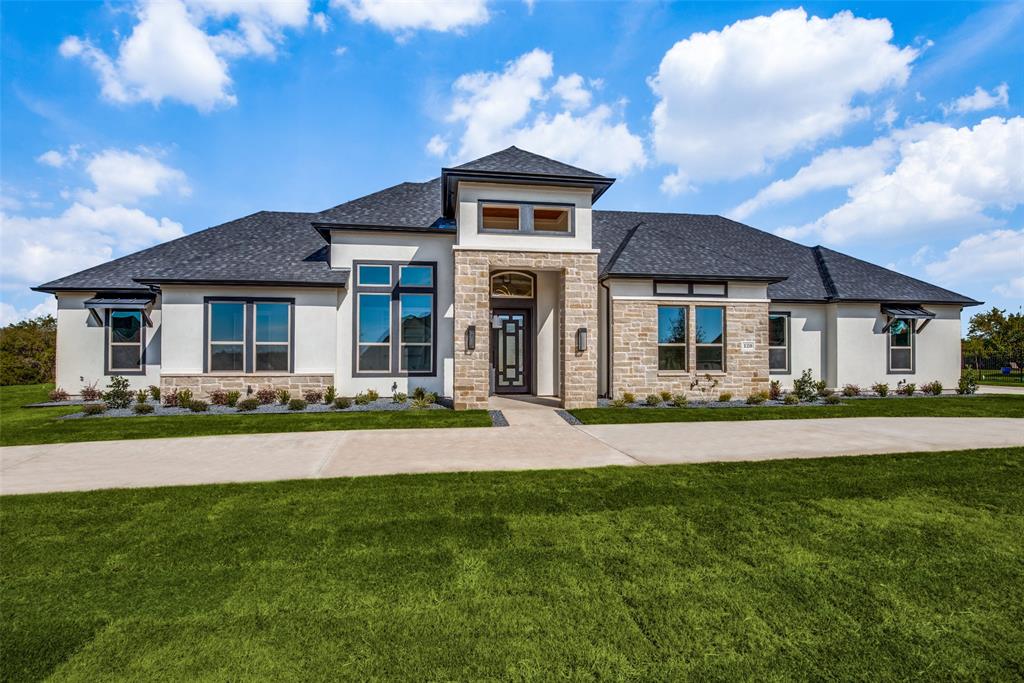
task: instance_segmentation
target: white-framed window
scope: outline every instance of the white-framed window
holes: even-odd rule
[[[410,373],[427,373],[432,371],[433,357],[433,293],[412,293],[399,293],[400,347],[400,371]]]
[[[790,372],[790,313],[774,312],[769,314],[768,344],[769,348],[769,371],[782,374]]]
[[[480,232],[509,233],[513,232],[553,236],[570,236],[574,234],[574,206],[570,204],[523,203],[482,200],[479,204],[479,228]]]
[[[517,204],[486,203],[481,205],[480,215],[481,219],[480,226],[482,230],[493,231],[519,231],[521,227],[521,207]]]
[[[695,324],[696,370],[701,372],[708,371],[725,371],[725,307],[716,307],[696,306]]]
[[[246,358],[246,301],[210,301],[208,307],[208,367],[210,372],[245,372]]]
[[[292,306],[286,302],[273,302],[255,301],[254,306],[254,331],[255,335],[254,346],[254,372],[288,372],[290,367],[291,345],[291,324]]]
[[[687,317],[688,309],[684,306],[658,306],[658,370],[663,372],[686,371],[688,366],[687,337]]]
[[[357,298],[357,338],[358,342],[356,364],[356,372],[391,372],[391,293],[358,293]]]
[[[570,208],[565,206],[533,206],[533,230],[536,232],[559,233],[570,233],[572,224]]]
[[[430,265],[399,265],[399,287],[433,287],[434,268]]]
[[[357,285],[367,287],[390,287],[392,284],[392,269],[390,265],[384,264],[359,264],[357,267]]]
[[[121,373],[138,373],[144,371],[144,341],[143,316],[140,310],[110,310],[108,316],[108,347],[107,352],[108,364],[107,371],[112,374]]]
[[[897,318],[889,325],[888,334],[888,369],[890,373],[914,373],[914,352],[915,320],[909,319]]]

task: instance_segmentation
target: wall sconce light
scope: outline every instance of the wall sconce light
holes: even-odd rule
[[[476,325],[469,325],[466,330],[466,347],[468,351],[474,351],[476,347]]]
[[[582,327],[577,329],[576,334],[576,350],[579,354],[587,351],[587,339],[588,333],[587,328]]]

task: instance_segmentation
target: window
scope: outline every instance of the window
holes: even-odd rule
[[[144,340],[142,312],[137,310],[110,310],[108,317],[108,373],[139,373],[144,372]]]
[[[571,236],[574,230],[573,219],[573,205],[538,204],[484,201],[479,203],[479,228],[481,232],[500,232],[538,233],[550,236],[557,235]]]
[[[658,371],[685,371],[687,367],[687,308],[674,306],[658,306]]]
[[[360,275],[355,286],[354,335],[353,348],[355,375],[379,376],[430,375],[435,374],[436,263],[371,262],[354,265]],[[364,272],[373,274],[373,279],[369,281],[361,276]]]
[[[769,368],[770,372],[786,373],[790,370],[789,366],[790,322],[790,317],[788,313],[770,313],[769,318],[768,340],[769,352]]]
[[[537,232],[551,232],[566,233],[570,232],[571,227],[570,212],[567,207],[545,207],[535,206],[533,210],[533,229]]]
[[[914,337],[914,321],[910,319],[897,318],[891,323],[888,330],[889,338],[889,372],[910,373],[914,371],[913,365],[914,357],[913,349]]]
[[[696,370],[701,371],[724,371],[725,317],[724,307],[696,307]]]
[[[499,272],[491,275],[491,296],[499,298],[532,298],[534,294],[534,280],[532,276],[526,273],[516,272]]]
[[[486,230],[515,231],[520,230],[520,207],[517,205],[483,205],[481,209],[481,229]]]
[[[211,372],[245,372],[245,302],[214,302],[209,305],[209,360],[208,367]]]
[[[275,302],[255,302],[255,371],[260,372],[288,372],[290,363],[290,323],[291,307],[289,303]]]
[[[702,282],[668,281],[654,280],[654,296],[684,296],[707,297],[727,297],[727,282]]]

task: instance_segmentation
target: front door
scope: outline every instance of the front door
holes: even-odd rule
[[[531,356],[531,325],[529,310],[495,309],[492,314],[500,321],[500,327],[496,328],[492,327],[492,366],[495,372],[495,393],[501,394],[514,393],[529,393],[531,388],[532,363]]]

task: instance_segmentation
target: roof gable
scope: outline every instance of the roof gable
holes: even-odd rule
[[[501,174],[521,174],[604,179],[608,178],[599,174],[512,146],[505,149],[457,166],[450,170],[467,171]]]

